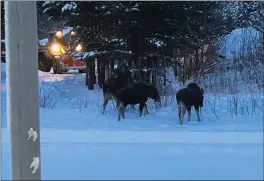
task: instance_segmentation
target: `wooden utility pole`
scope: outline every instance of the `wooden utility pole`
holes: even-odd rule
[[[11,145],[11,180],[41,180],[40,154],[40,136],[39,113],[38,90],[38,58],[37,53],[38,49],[37,38],[37,20],[36,1],[5,1],[5,19],[6,27],[5,32],[6,38],[7,68],[7,118],[9,126]]]
[[[2,4],[2,0],[0,3],[0,13],[2,13],[2,6],[1,8]],[[2,161],[2,149],[0,149],[0,158]],[[2,102],[2,94],[0,94],[0,102]],[[1,41],[2,39],[2,32],[1,30],[0,39]],[[0,51],[2,51],[2,49],[1,44],[2,44],[0,41]],[[2,74],[1,76],[2,72],[1,71],[0,78],[1,82],[2,80]],[[2,124],[0,120],[0,129],[2,129]],[[0,15],[0,23],[3,21]],[[0,115],[2,115],[2,109],[0,109]],[[0,169],[0,175],[2,175],[2,169]],[[0,63],[0,68],[2,71],[1,67],[2,68]],[[2,136],[0,139],[2,142]],[[2,134],[2,132],[0,131],[1,136]]]

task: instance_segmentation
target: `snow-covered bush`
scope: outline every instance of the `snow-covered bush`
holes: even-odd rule
[[[80,109],[87,108],[89,101],[86,97],[75,97],[75,98],[71,100],[71,107],[74,109]]]
[[[260,94],[255,94],[251,93],[253,94],[209,94],[205,96],[204,105],[202,109],[203,112],[207,114],[211,114],[212,113],[216,115],[218,117],[222,117],[219,115],[223,113],[227,113],[229,114],[233,117],[241,115],[252,115],[263,114],[264,106],[264,96]]]
[[[44,81],[41,81],[39,84],[39,106],[43,108],[48,108],[50,109],[55,108],[56,104],[58,103],[59,93],[54,86],[51,85],[51,84]]]
[[[264,70],[263,51],[263,35],[259,32],[253,28],[240,28],[235,30],[221,40],[222,42],[220,50],[219,51],[227,58],[216,64],[214,72],[203,77],[201,81],[204,85],[208,92],[215,93],[225,93],[232,94],[241,93],[262,92],[264,88],[264,75],[263,68]]]
[[[183,88],[183,84],[181,83],[175,78],[173,69],[172,67],[168,67],[167,69],[166,67],[166,73],[164,77],[162,76],[157,76],[157,82],[156,86],[158,89],[161,96],[170,95],[175,95],[178,89],[179,90],[182,86]],[[165,79],[167,80],[164,80]]]

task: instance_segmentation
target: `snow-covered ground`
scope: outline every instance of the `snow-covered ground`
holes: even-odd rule
[[[206,95],[208,100],[205,104],[201,115],[202,121],[197,123],[196,113],[192,112],[191,122],[187,123],[187,115],[183,126],[179,126],[176,110],[175,101],[171,102],[169,106],[156,110],[152,108],[149,115],[138,118],[138,111],[127,110],[125,120],[117,121],[117,115],[112,102],[109,102],[106,113],[102,115],[102,91],[98,88],[89,92],[84,83],[84,75],[73,72],[61,75],[39,72],[40,88],[43,92],[40,96],[40,102],[45,98],[49,105],[43,105],[40,109],[42,174],[42,179],[147,179],[249,179],[263,179],[263,111],[256,111],[254,115],[247,114],[231,117],[226,105],[226,97],[220,95],[216,98],[211,94]],[[1,78],[2,112],[2,180],[10,179],[10,146],[6,120],[6,107],[5,64],[2,64]]]

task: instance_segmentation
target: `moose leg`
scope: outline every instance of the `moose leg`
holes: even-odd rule
[[[188,122],[190,122],[191,112],[191,107],[187,107],[188,117]]]
[[[139,117],[143,116],[142,115],[142,113],[145,103],[140,103],[139,106]]]
[[[115,100],[116,104],[116,109],[118,110],[120,103],[120,102],[114,95],[113,98]]]
[[[178,115],[179,125],[181,122],[181,103],[179,102],[177,103],[178,109]]]
[[[147,115],[148,113],[149,115],[148,107],[147,109],[147,104],[145,102],[144,107]]]
[[[123,119],[125,119],[124,113],[125,111],[126,105],[123,104],[122,115]]]
[[[183,107],[182,110],[181,125],[183,125],[183,122],[184,116],[186,112],[186,107],[183,103],[182,106]]]
[[[105,93],[104,96],[103,109],[103,115],[104,113],[106,108],[106,104],[107,105],[109,100],[111,97],[111,95],[107,93]]]
[[[186,110],[186,105],[185,107],[184,103],[180,102],[180,108],[181,106],[180,111],[181,111],[180,116],[180,125],[183,125],[183,120]]]
[[[124,104],[122,103],[120,103],[118,110],[118,120],[119,122],[122,114],[123,119],[124,117]]]
[[[195,108],[196,114],[199,122],[200,121],[201,121],[200,117],[199,106],[194,106]]]
[[[120,101],[118,100],[114,101],[116,102],[116,107],[118,110],[120,103]]]

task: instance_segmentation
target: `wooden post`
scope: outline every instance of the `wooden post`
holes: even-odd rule
[[[6,44],[7,72],[7,119],[10,133],[11,147],[11,180],[41,180],[40,154],[40,131],[39,116],[38,87],[38,61],[37,26],[37,20],[36,1],[5,1]]]

